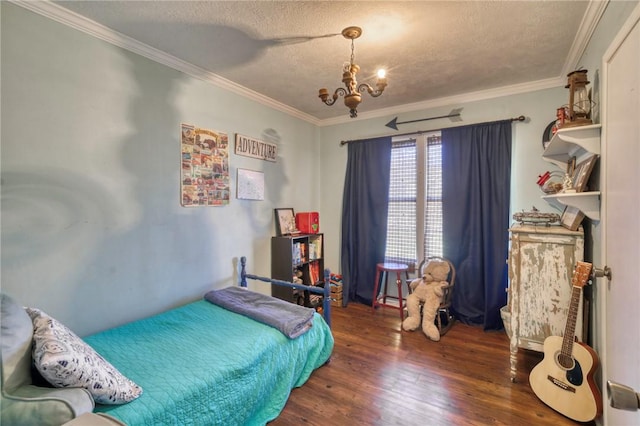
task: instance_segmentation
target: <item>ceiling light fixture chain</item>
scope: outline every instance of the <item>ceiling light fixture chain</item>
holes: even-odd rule
[[[360,93],[368,92],[370,96],[377,97],[382,94],[387,84],[384,70],[379,70],[375,89],[367,83],[362,83],[358,86],[356,75],[360,68],[355,62],[355,45],[354,40],[362,34],[361,28],[353,26],[345,28],[342,32],[343,37],[351,40],[351,52],[350,63],[344,65],[342,81],[347,89],[341,88],[336,89],[330,98],[327,88],[323,88],[319,90],[319,96],[322,102],[329,106],[333,105],[339,96],[343,96],[345,105],[349,108],[351,118],[357,117],[357,108],[362,99]]]
[[[355,48],[354,39],[352,39],[351,42],[351,55],[350,62],[353,66],[355,59]]]

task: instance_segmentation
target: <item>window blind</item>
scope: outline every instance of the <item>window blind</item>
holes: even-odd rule
[[[407,140],[392,143],[391,166],[387,229],[387,239],[385,257],[385,262],[397,262],[411,264],[416,262],[416,201],[417,181],[416,158],[416,140]]]
[[[391,165],[385,262],[395,262],[416,265],[425,257],[443,255],[442,223],[442,148],[440,134],[432,134],[426,137],[425,162],[425,170],[418,170],[417,151],[416,139],[397,141],[392,142]],[[417,253],[417,226],[420,222],[424,223],[424,245],[421,253]],[[425,179],[424,194],[418,194],[418,179]],[[424,197],[424,211],[417,212],[418,197]]]
[[[427,149],[425,150],[426,160],[426,170],[425,174],[426,184],[425,213],[424,218],[425,222],[424,254],[425,258],[432,256],[443,256],[443,250],[442,221],[443,220],[442,209],[442,145],[440,135],[430,135],[427,139]]]

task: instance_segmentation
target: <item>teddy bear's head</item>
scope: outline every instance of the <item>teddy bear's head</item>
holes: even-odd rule
[[[427,282],[433,282],[446,281],[450,271],[450,267],[448,262],[440,260],[430,260],[424,268],[423,271],[423,280]]]

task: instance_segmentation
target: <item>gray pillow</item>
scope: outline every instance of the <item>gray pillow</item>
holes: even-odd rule
[[[25,308],[33,322],[33,360],[36,368],[45,379],[55,387],[81,387],[87,389],[97,403],[110,405],[121,404],[132,401],[142,394],[142,389],[135,383],[123,375],[91,347],[64,325],[40,310],[32,308]]]
[[[0,319],[1,335],[0,343],[2,358],[2,389],[9,393],[23,385],[28,385],[32,383],[31,376],[31,351],[32,335],[33,331],[32,322],[22,307],[6,294],[1,294],[1,315]]]

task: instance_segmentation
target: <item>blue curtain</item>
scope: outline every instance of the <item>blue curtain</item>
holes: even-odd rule
[[[508,240],[512,138],[511,120],[452,128],[442,130],[443,180],[443,254],[452,261],[456,269],[456,282],[453,294],[452,308],[456,317],[464,323],[484,326],[485,330],[502,328],[499,309],[506,304]]]
[[[343,277],[343,306],[351,301],[372,305],[376,265],[384,261],[386,241],[391,157],[391,137],[378,138],[349,143],[348,148],[348,156],[343,197],[341,256],[341,269]]]

